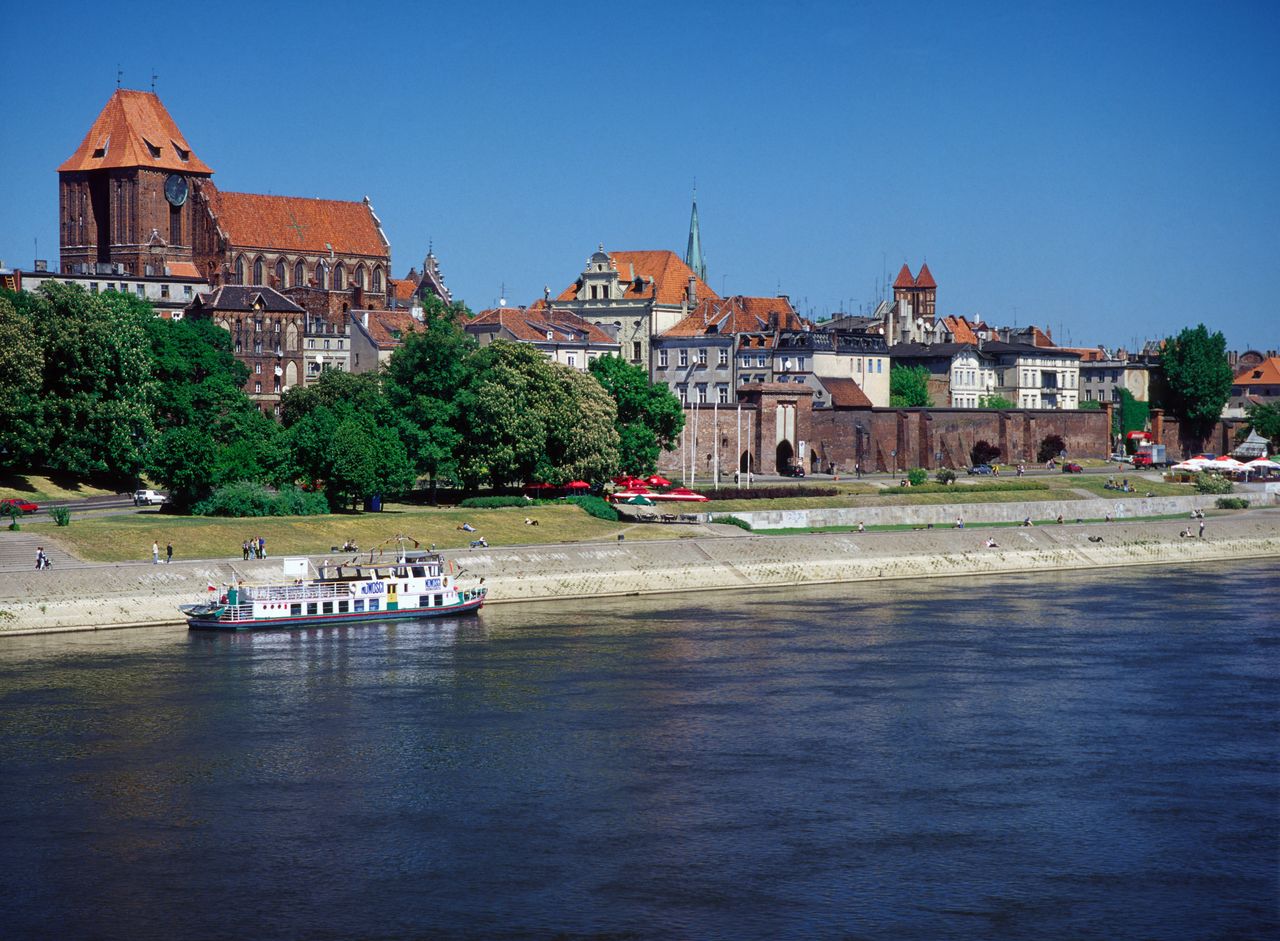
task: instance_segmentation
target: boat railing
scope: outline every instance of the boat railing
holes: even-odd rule
[[[241,597],[247,601],[299,601],[332,598],[348,598],[352,596],[351,583],[345,582],[312,582],[295,585],[256,586],[243,588]]]

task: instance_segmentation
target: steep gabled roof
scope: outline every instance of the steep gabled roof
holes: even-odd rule
[[[220,191],[207,181],[203,187],[218,226],[233,246],[327,255],[331,248],[336,255],[360,255],[389,257],[390,249],[368,202],[358,202]]]
[[[936,283],[926,263],[924,263],[915,279],[915,286],[919,288],[937,288]]]
[[[114,168],[148,167],[197,174],[212,174],[213,170],[195,155],[174,121],[154,93],[118,88],[101,111],[76,151],[58,169],[59,173]]]
[[[816,377],[818,382],[829,392],[831,406],[836,407],[855,407],[868,408],[872,407],[872,403],[855,380],[848,378],[838,378]]]
[[[964,344],[977,344],[979,338],[964,316],[948,316],[943,318],[943,322],[947,329],[952,335],[954,342]]]
[[[695,294],[697,302],[719,296],[703,281],[673,252],[666,250],[649,250],[645,251],[617,251],[608,253],[614,267],[619,273],[624,292],[623,297],[628,300],[652,298],[659,304],[677,306],[684,301],[690,276],[695,276]],[[581,278],[560,293],[556,301],[576,300]]]
[[[915,279],[910,270],[909,266],[904,263],[893,285],[894,288],[911,288],[915,286]]]
[[[733,296],[725,299],[708,298],[696,306],[690,314],[683,318],[661,335],[665,337],[716,335],[765,332],[772,330],[802,330],[805,324],[785,297],[765,297]],[[776,315],[776,324],[771,327],[771,315]]]
[[[395,349],[403,343],[404,336],[414,331],[423,329],[423,325],[407,312],[398,310],[351,311],[352,322],[367,335],[374,346],[380,350]],[[363,321],[367,316],[367,326]]]
[[[485,310],[465,322],[464,327],[470,332],[481,333],[488,327],[493,327],[517,340],[532,343],[544,342],[575,343],[618,346],[618,341],[599,327],[563,308],[550,308],[543,305],[539,307],[517,308],[502,307]]]
[[[1233,379],[1233,385],[1245,387],[1259,385],[1280,385],[1280,357],[1271,357],[1256,366],[1244,370]]]
[[[264,286],[223,285],[210,292],[198,295],[192,306],[215,311],[238,311],[245,312],[253,310],[256,303],[260,301],[262,305],[261,310],[273,313],[292,313],[301,314],[306,311],[287,297],[272,288]]]

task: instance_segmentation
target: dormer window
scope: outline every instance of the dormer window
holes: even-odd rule
[[[108,150],[110,138],[108,137],[102,141],[101,145],[92,151],[92,157],[99,159],[105,158]]]
[[[189,162],[190,156],[190,151],[171,141],[173,148],[179,159],[183,162]]]
[[[161,149],[144,138],[144,143],[152,159],[158,159],[161,154]]]

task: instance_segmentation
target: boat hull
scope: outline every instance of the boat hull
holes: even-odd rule
[[[458,604],[423,608],[405,608],[367,612],[351,612],[249,619],[225,620],[217,616],[218,605],[200,605],[184,606],[183,611],[188,620],[190,630],[238,631],[272,629],[293,629],[352,623],[449,617],[474,613],[484,604],[484,597]]]

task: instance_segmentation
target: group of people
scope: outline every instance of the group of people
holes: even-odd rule
[[[1179,534],[1181,538],[1190,538],[1194,536],[1198,538],[1203,538],[1205,529],[1205,524],[1203,511],[1199,509],[1195,509],[1191,511],[1190,517],[1192,521],[1198,522],[1198,532],[1193,534],[1190,527],[1184,528]]]
[[[244,560],[257,559],[266,559],[267,555],[265,547],[265,539],[260,536],[249,538],[242,543],[242,552]]]
[[[160,560],[160,548],[157,542],[153,542],[152,550],[153,556],[153,564],[159,564]],[[166,546],[166,563],[171,563],[173,554],[173,547],[170,541]]]
[[[36,570],[44,570],[50,568],[50,560],[42,546],[37,548],[35,564]]]
[[[1134,492],[1126,476],[1119,484],[1114,476],[1110,476],[1104,485],[1104,489],[1115,490],[1128,493],[1129,492]]]

